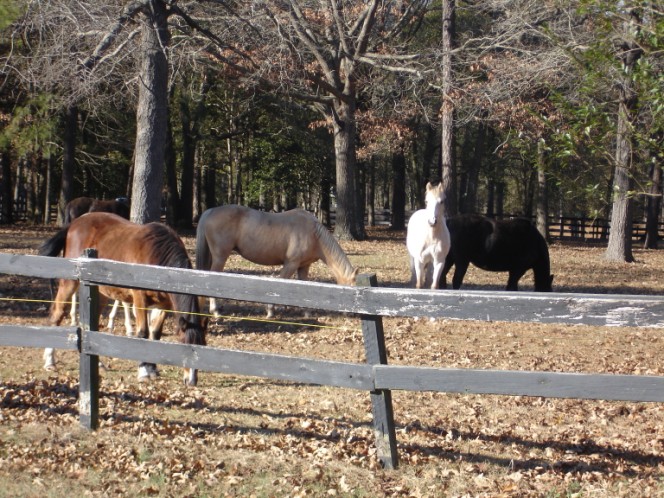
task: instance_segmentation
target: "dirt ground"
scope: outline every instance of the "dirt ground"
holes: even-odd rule
[[[200,372],[197,388],[183,388],[177,368],[162,367],[160,378],[149,384],[137,384],[135,363],[105,359],[107,369],[102,372],[101,428],[92,434],[80,428],[77,419],[78,359],[74,352],[58,352],[58,371],[44,372],[40,350],[0,347],[0,496],[431,496],[563,496],[664,496],[664,404],[631,403],[496,396],[393,392],[400,466],[395,471],[381,469],[375,457],[370,399],[366,392]],[[420,320],[393,318],[383,320],[390,363],[445,367],[664,375],[664,332],[660,329],[642,329]],[[223,317],[211,323],[207,339],[211,346],[349,361],[364,361],[361,329],[357,318],[319,314],[306,319],[299,309],[279,309],[276,321],[264,321],[264,307],[250,303],[224,302]],[[555,291],[568,292],[662,294],[664,290],[664,251],[635,250],[636,264],[614,264],[602,260],[602,247],[554,243],[550,248]],[[372,228],[368,241],[341,243],[354,265],[364,272],[377,274],[379,285],[407,287],[409,276],[404,233]],[[48,281],[0,274],[0,324],[46,324],[50,295]],[[53,227],[0,227],[0,251],[30,254],[55,231]],[[465,281],[465,288],[502,289],[507,276],[470,269]],[[234,256],[229,263],[229,271],[274,274],[274,269],[254,266]],[[313,279],[332,281],[325,266],[317,263],[311,271]],[[193,234],[181,234],[193,256]],[[521,288],[532,290],[532,275],[525,275]],[[119,320],[114,333],[124,333]],[[168,333],[163,340],[176,340]]]

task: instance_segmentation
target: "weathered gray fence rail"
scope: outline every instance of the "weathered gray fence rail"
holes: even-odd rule
[[[97,425],[99,385],[98,356],[105,356],[193,368],[205,371],[264,377],[321,385],[326,385],[370,391],[378,456],[387,468],[398,465],[391,396],[391,390],[430,391],[632,401],[664,402],[664,377],[656,376],[437,368],[387,365],[383,334],[382,316],[428,317],[520,322],[643,327],[664,327],[664,297],[655,296],[466,291],[437,291],[376,287],[375,277],[362,275],[356,287],[249,276],[137,265],[87,258],[69,259],[0,253],[0,272],[34,277],[78,279],[82,282],[80,293],[82,328],[0,326],[0,345],[78,349],[81,353],[79,410],[82,424],[93,429]],[[113,285],[300,307],[355,314],[361,319],[367,363],[360,364],[160,342],[115,336],[98,332],[97,285]]]

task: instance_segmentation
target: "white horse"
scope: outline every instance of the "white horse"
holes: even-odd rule
[[[433,270],[431,289],[436,289],[450,248],[450,236],[444,214],[444,194],[442,182],[435,186],[428,182],[426,189],[425,201],[426,207],[417,211],[410,217],[407,228],[406,243],[410,258],[412,281],[415,281],[416,288],[423,288],[425,284],[427,268],[431,266]]]

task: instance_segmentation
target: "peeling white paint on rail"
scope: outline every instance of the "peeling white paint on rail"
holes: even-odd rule
[[[614,327],[629,326],[630,324],[639,325],[638,315],[646,311],[643,307],[631,307],[627,306],[625,307],[620,307],[613,309],[607,311],[606,318],[606,325]]]

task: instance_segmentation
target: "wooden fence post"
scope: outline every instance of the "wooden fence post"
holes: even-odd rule
[[[374,432],[376,438],[377,454],[380,461],[384,468],[395,469],[398,464],[398,457],[391,390],[375,390],[370,393],[371,397]],[[381,315],[363,315],[361,320],[367,364],[387,364],[387,360],[382,319]],[[359,274],[356,281],[357,286],[377,286],[377,278],[375,274]]]
[[[84,353],[81,346],[79,369],[79,419],[81,426],[94,431],[98,428],[99,416],[99,356]],[[90,331],[99,331],[99,297],[98,286],[84,282],[80,282],[79,293],[79,312],[82,329],[80,343],[86,340],[86,334]],[[93,249],[86,249],[82,257],[97,258],[97,251]]]

